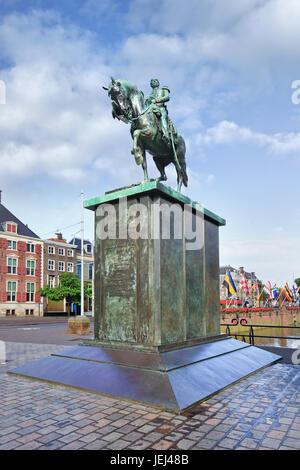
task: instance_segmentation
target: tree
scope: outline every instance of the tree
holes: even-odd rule
[[[300,291],[300,278],[297,278],[294,280],[297,286],[297,290],[299,294]]]
[[[76,303],[80,304],[81,298],[81,283],[77,276],[73,274],[69,273],[64,273],[66,274],[61,274],[59,278],[60,282],[59,286],[52,287],[46,286],[39,290],[40,295],[54,301],[61,301],[65,299],[68,307],[69,305],[68,314],[69,312],[70,306],[72,303]],[[84,284],[84,298],[88,298],[88,287]]]

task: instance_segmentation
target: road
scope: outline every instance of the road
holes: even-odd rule
[[[86,339],[90,336],[80,335],[75,335],[67,334],[67,318],[62,319],[60,318],[55,321],[54,319],[47,320],[47,318],[41,319],[28,318],[22,319],[15,319],[10,319],[8,322],[0,321],[0,340],[7,342],[42,344],[50,344],[70,346],[78,343],[84,339]],[[90,337],[93,338],[93,322],[91,322],[91,330]]]

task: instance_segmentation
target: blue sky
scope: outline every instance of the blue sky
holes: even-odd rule
[[[6,104],[0,106],[0,185],[3,192],[3,203],[42,237],[50,236],[59,228],[68,240],[79,230],[80,210],[80,191],[84,190],[85,200],[94,197],[114,188],[142,180],[142,169],[136,166],[130,152],[132,144],[128,125],[112,120],[110,102],[101,87],[108,84],[110,75],[130,79],[146,94],[150,92],[149,78],[156,77],[171,90],[169,113],[186,142],[189,186],[185,193],[227,220],[227,225],[220,229],[220,262],[253,271],[263,280],[280,284],[300,276],[299,234],[300,230],[299,172],[300,152],[300,105],[292,103],[292,81],[299,80],[300,4],[299,0],[201,0],[127,0],[72,0],[64,1],[26,0],[0,0],[0,79],[6,83]],[[93,238],[93,214],[85,211],[86,235]],[[175,186],[175,170],[171,167],[167,169],[168,184]],[[158,172],[148,157],[150,177],[156,177]]]

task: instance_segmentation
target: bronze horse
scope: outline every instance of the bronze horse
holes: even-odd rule
[[[182,137],[176,130],[170,119],[168,117],[169,139],[163,138],[160,120],[151,105],[146,106],[143,92],[130,82],[123,79],[116,79],[112,78],[109,87],[102,87],[107,90],[112,102],[112,116],[126,123],[131,122],[131,135],[133,139],[133,148],[132,152],[138,165],[142,165],[144,172],[144,181],[149,181],[146,157],[146,150],[152,155],[155,163],[160,173],[160,177],[156,181],[166,181],[165,167],[171,163],[175,165],[177,176],[177,189],[180,193],[182,183],[187,186],[188,178],[186,173],[185,150],[185,143]]]

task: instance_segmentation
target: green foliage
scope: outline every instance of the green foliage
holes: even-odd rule
[[[81,294],[81,285],[80,281],[76,275],[70,273],[60,274],[60,285],[53,287],[46,286],[39,290],[40,295],[54,301],[61,301],[64,299],[66,299],[67,304],[76,303],[80,304]],[[84,297],[87,298],[88,296],[88,287],[84,284]]]
[[[297,278],[294,280],[298,288],[300,287],[300,278]]]

